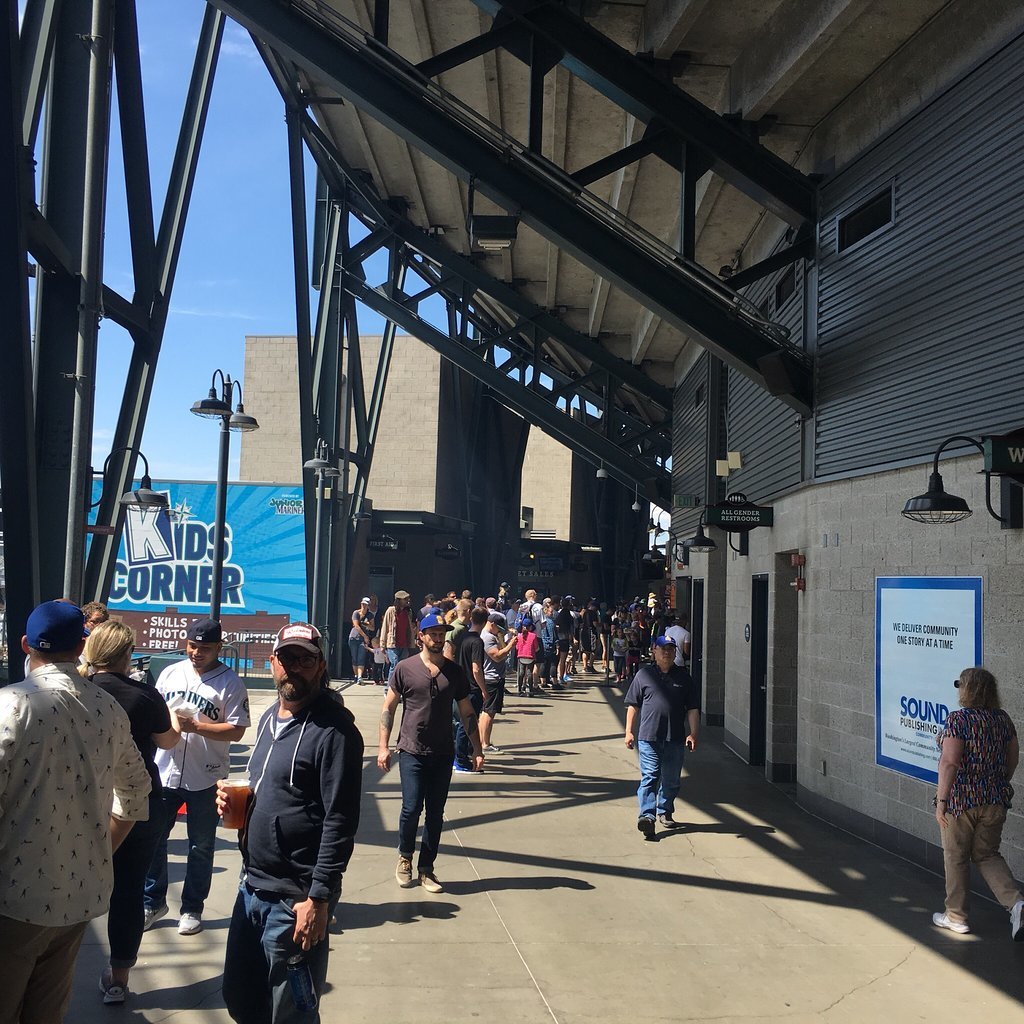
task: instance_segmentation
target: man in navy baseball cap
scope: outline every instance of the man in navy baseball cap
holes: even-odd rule
[[[78,607],[67,601],[56,600],[39,604],[28,617],[25,637],[28,647],[51,655],[55,652],[76,652],[73,658],[69,656],[68,661],[76,661],[83,640],[89,635],[82,612]]]

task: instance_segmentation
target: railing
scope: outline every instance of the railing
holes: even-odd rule
[[[563,169],[536,153],[462,101],[422,74],[415,66],[381,43],[365,30],[339,13],[322,0],[290,0],[291,7],[321,28],[329,30],[336,41],[372,59],[469,131],[485,144],[498,151],[501,157],[558,189],[565,199],[625,237],[638,250],[679,274],[704,291],[708,297],[790,354],[802,364],[810,365],[810,355],[790,341],[788,328],[768,320],[757,306],[695,262],[688,260],[662,240],[580,185]]]

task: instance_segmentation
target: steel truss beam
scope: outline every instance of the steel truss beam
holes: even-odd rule
[[[118,499],[134,478],[137,452],[146,421],[157,363],[159,358],[215,74],[224,24],[224,14],[208,6],[202,24],[155,246],[150,248],[152,203],[140,181],[128,187],[135,197],[129,200],[129,213],[136,221],[132,227],[133,260],[138,274],[132,307],[149,310],[149,330],[130,329],[134,344],[112,444],[106,488],[95,519],[99,526],[114,526],[113,534],[93,536],[87,559],[83,588],[85,599],[104,599],[111,587],[124,517]],[[141,88],[134,80],[134,64],[138,55],[133,3],[118,1],[115,32],[126,31],[130,39],[120,41],[129,52],[119,59],[132,65],[132,69],[118,69],[118,100],[121,107],[121,89]],[[121,120],[131,111],[126,167],[148,168],[141,90],[137,101],[130,98]]]
[[[539,4],[534,0],[474,0],[477,6],[489,14],[509,18],[560,51],[563,66],[635,117],[647,123],[657,120],[669,128],[679,139],[698,146],[708,154],[714,171],[786,221],[798,225],[817,217],[817,187],[811,179],[750,139],[739,129],[656,73],[647,62],[628,52],[561,4]]]
[[[561,170],[525,148],[430,83],[400,57],[367,40],[362,30],[310,0],[296,0],[288,9],[271,0],[213,0],[282,55],[304,67],[463,179],[474,178],[478,189],[500,205],[519,212],[521,220],[689,335],[696,332],[699,343],[799,411],[807,414],[812,404],[811,361],[805,352],[783,341],[778,329],[764,321],[759,312],[706,271],[689,262],[576,186]],[[768,375],[762,368],[762,360],[769,361]]]

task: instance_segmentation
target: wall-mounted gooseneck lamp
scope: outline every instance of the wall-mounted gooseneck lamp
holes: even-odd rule
[[[684,540],[682,544],[688,554],[701,553],[709,553],[713,551],[717,548],[717,543],[704,532],[704,516],[702,512],[696,533],[691,537]]]
[[[970,444],[984,454],[985,448],[981,441],[964,435],[954,435],[942,442],[935,454],[926,492],[908,500],[900,514],[906,518],[916,522],[935,525],[959,522],[971,516],[973,511],[964,498],[947,493],[938,467],[940,455],[947,447],[955,442]],[[993,508],[991,498],[991,471],[984,469],[986,510],[1007,529],[1024,529],[1024,510],[1020,495],[1020,487],[1008,478],[1003,477],[1002,506],[1005,515],[999,515]]]

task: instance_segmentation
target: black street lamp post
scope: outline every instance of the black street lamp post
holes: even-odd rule
[[[190,411],[199,417],[220,420],[220,439],[217,481],[216,486],[214,556],[211,584],[210,617],[219,621],[221,608],[225,534],[226,530],[226,497],[230,431],[245,432],[258,429],[259,425],[255,418],[246,414],[243,407],[241,384],[219,369],[213,372],[210,389],[207,397],[193,404]],[[217,396],[216,383],[219,375],[221,384],[221,397]],[[232,408],[236,388],[238,393],[238,402],[233,413]]]
[[[312,624],[323,632],[322,619],[322,588],[321,583],[322,561],[322,540],[321,536],[323,515],[327,492],[326,479],[340,476],[340,470],[330,459],[330,451],[326,441],[318,439],[314,457],[304,463],[303,469],[315,471],[317,479],[317,498],[315,522],[313,577],[311,590],[310,617]]]

